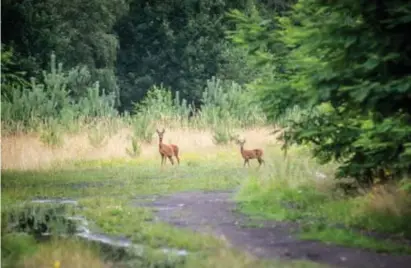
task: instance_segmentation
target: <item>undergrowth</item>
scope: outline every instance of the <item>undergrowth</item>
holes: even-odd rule
[[[411,252],[411,229],[408,223],[411,219],[411,198],[410,193],[395,184],[376,186],[369,190],[363,190],[353,197],[346,196],[337,186],[336,181],[331,176],[334,167],[329,166],[329,170],[325,169],[327,175],[319,173],[315,168],[315,164],[307,165],[300,165],[300,169],[294,167],[300,164],[290,157],[285,159],[285,163],[277,166],[269,176],[261,180],[249,179],[242,184],[236,198],[240,205],[242,211],[249,214],[277,220],[294,221],[301,223],[302,231],[301,237],[307,239],[316,239],[348,246],[354,246],[389,252]],[[383,243],[379,242],[377,238],[382,236],[390,239]],[[409,242],[398,245],[404,240]]]
[[[266,118],[254,96],[247,88],[232,81],[227,81],[214,77],[209,79],[202,95],[200,107],[195,107],[186,100],[181,98],[178,90],[173,96],[171,90],[160,85],[153,85],[142,101],[136,104],[133,112],[120,115],[117,111],[115,101],[117,97],[114,93],[106,94],[105,89],[100,87],[98,82],[89,81],[91,86],[87,87],[84,94],[80,96],[71,96],[75,89],[71,88],[73,80],[79,80],[90,79],[87,70],[83,73],[63,69],[62,64],[57,62],[53,53],[50,62],[50,70],[45,70],[41,79],[15,89],[11,95],[1,99],[2,115],[2,136],[6,138],[26,133],[39,136],[43,143],[51,147],[61,147],[67,136],[80,133],[87,129],[87,134],[90,144],[95,147],[100,147],[106,142],[107,138],[115,134],[122,129],[127,128],[132,130],[132,135],[130,141],[131,155],[138,155],[138,143],[148,143],[152,141],[156,126],[181,129],[188,128],[214,131],[216,144],[226,144],[229,140],[234,128],[245,128],[265,126],[267,122]]]

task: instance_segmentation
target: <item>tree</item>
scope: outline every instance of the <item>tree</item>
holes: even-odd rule
[[[118,55],[117,72],[122,90],[121,100],[126,109],[131,109],[133,101],[139,101],[153,84],[161,84],[181,93],[181,97],[198,104],[207,80],[213,76],[217,76],[223,79],[231,79],[241,83],[248,82],[254,73],[252,68],[247,68],[246,55],[243,49],[235,49],[225,38],[225,32],[230,26],[225,17],[225,12],[235,6],[243,10],[250,1],[232,1],[210,0],[203,1],[195,0],[152,1],[132,0],[130,7],[130,13],[119,22],[116,27],[120,42],[121,48]]]
[[[411,37],[406,33],[411,25],[411,2],[398,0],[389,2],[375,1],[335,1],[331,4],[324,0],[300,0],[285,17],[277,17],[273,20],[278,27],[274,29],[261,26],[263,21],[256,22],[240,13],[232,15],[238,20],[239,34],[234,34],[238,41],[257,48],[259,63],[274,65],[280,56],[283,60],[278,64],[273,77],[259,83],[259,92],[267,113],[273,118],[280,116],[292,105],[300,105],[308,110],[302,120],[290,122],[290,127],[285,136],[285,148],[294,143],[300,144],[308,143],[313,146],[314,155],[325,163],[336,159],[340,164],[336,177],[355,177],[359,182],[370,183],[377,179],[385,181],[390,178],[397,179],[404,175],[411,176],[411,109],[409,104],[411,97]],[[245,40],[244,31],[250,33],[255,37],[265,37]]]
[[[25,72],[18,70],[18,67],[16,66],[15,57],[14,53],[13,48],[5,46],[4,44],[1,44],[1,97],[8,99],[12,96],[13,90],[17,90],[25,86],[29,85],[28,81],[24,79]]]
[[[57,57],[69,68],[84,64],[90,69],[92,77],[91,81],[100,80],[103,87],[112,92],[118,91],[114,68],[117,55],[118,41],[112,30],[114,24],[127,10],[128,6],[126,0],[82,1],[78,0],[61,2],[56,0],[20,0],[16,1],[4,0],[2,4],[2,16],[3,20],[2,42],[13,47],[18,63],[23,70],[27,71],[27,76],[40,77],[42,69],[48,69],[49,55],[53,50]]]

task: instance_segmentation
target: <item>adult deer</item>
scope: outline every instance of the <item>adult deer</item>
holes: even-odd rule
[[[249,167],[250,166],[249,161],[251,159],[257,159],[257,160],[259,163],[259,168],[263,162],[265,165],[265,161],[262,158],[263,154],[263,150],[261,149],[254,149],[248,150],[244,149],[244,145],[246,141],[245,139],[242,140],[237,140],[237,142],[240,146],[240,151],[242,156],[244,160],[244,166],[243,164],[244,168],[247,163]]]
[[[170,161],[172,165],[174,165],[174,161],[172,157],[175,156],[179,165],[180,161],[178,154],[179,154],[179,149],[177,145],[173,144],[165,144],[163,143],[163,139],[165,131],[164,127],[162,131],[156,130],[159,137],[159,152],[162,158],[161,165],[162,167],[165,163],[166,159],[166,156]]]

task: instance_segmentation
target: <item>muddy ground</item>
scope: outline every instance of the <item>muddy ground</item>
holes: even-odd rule
[[[135,200],[135,205],[154,207],[157,211],[155,219],[180,227],[208,233],[225,238],[232,246],[245,250],[260,258],[305,259],[329,265],[333,267],[366,268],[382,267],[387,268],[394,268],[411,267],[411,256],[398,256],[372,252],[364,249],[358,249],[328,244],[316,241],[301,240],[296,237],[294,232],[298,226],[294,223],[267,221],[257,221],[253,220],[251,225],[249,218],[237,212],[235,203],[232,199],[233,192],[223,192],[187,192],[164,196],[141,197]]]

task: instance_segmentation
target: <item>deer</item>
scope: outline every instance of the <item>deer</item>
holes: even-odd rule
[[[165,131],[164,127],[162,131],[160,131],[156,129],[159,139],[159,152],[162,158],[161,165],[162,166],[164,165],[166,161],[166,156],[170,161],[173,166],[174,164],[173,155],[177,159],[177,163],[180,164],[179,153],[179,149],[177,145],[173,144],[165,144],[163,143],[163,139]]]
[[[245,167],[247,163],[249,167],[250,166],[249,161],[251,159],[257,159],[257,160],[259,163],[259,167],[264,163],[265,165],[265,162],[262,157],[264,152],[263,151],[262,149],[254,149],[248,150],[244,149],[244,145],[246,141],[245,139],[241,140],[237,140],[237,142],[240,146],[240,151],[243,158],[244,159],[244,163],[243,167]]]

